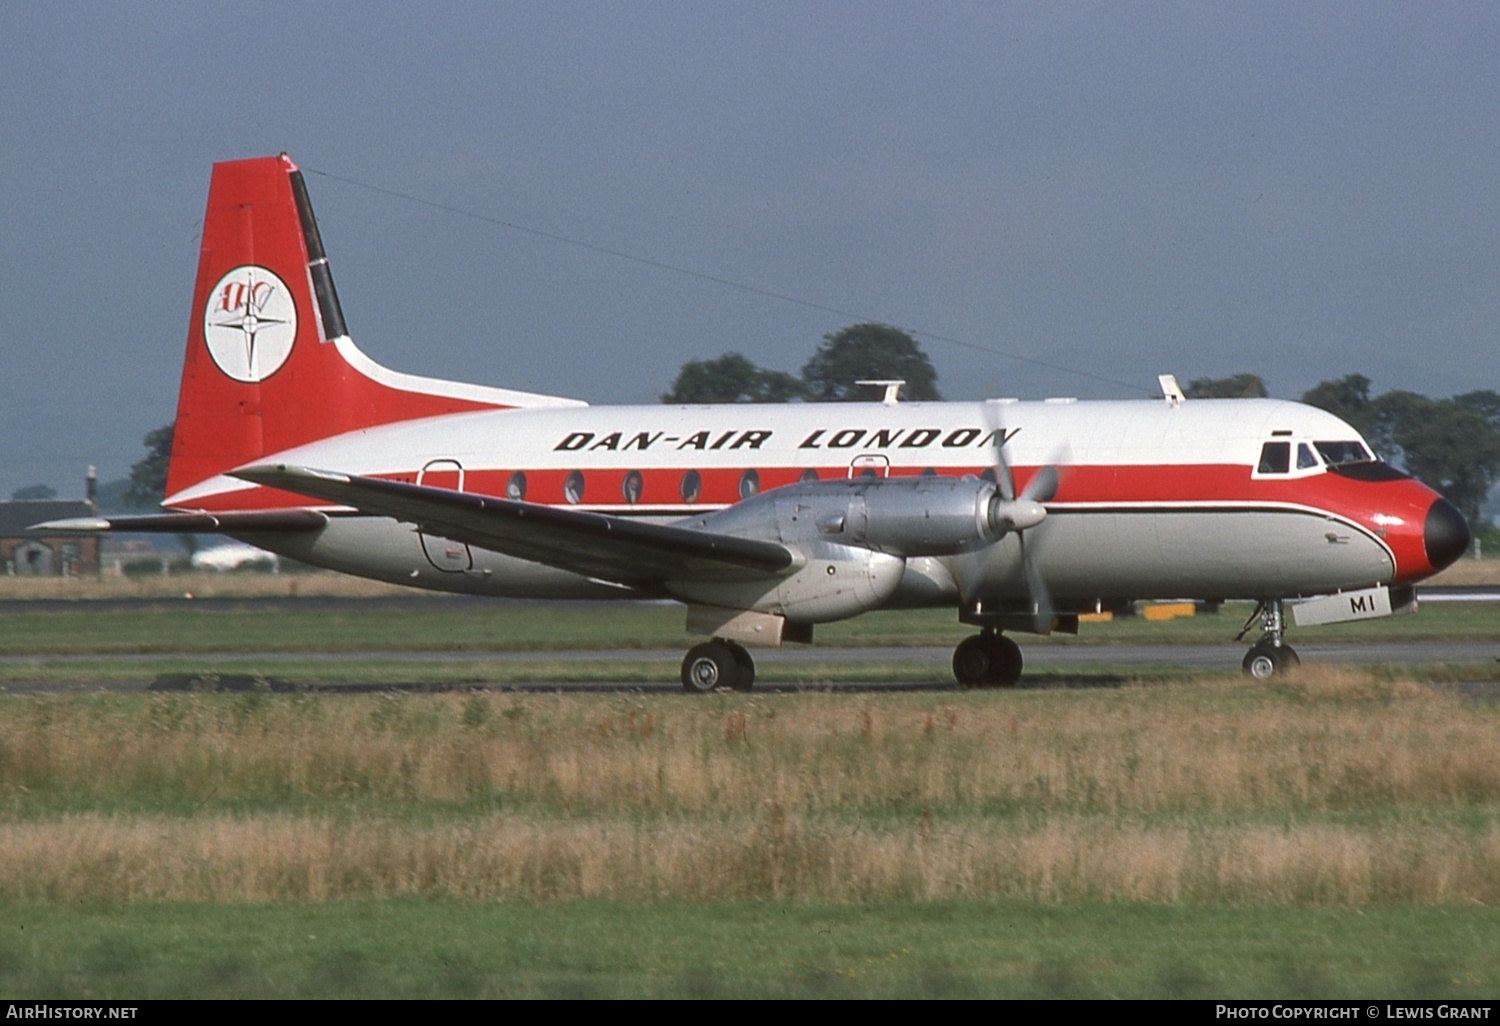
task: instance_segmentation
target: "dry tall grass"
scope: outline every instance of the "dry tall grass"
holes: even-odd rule
[[[1463,558],[1441,573],[1427,583],[1438,585],[1455,585],[1472,586],[1500,584],[1500,559],[1491,558],[1481,559]]]
[[[271,815],[177,818],[82,815],[0,828],[1,900],[68,902],[199,901],[272,902],[425,895],[474,900],[692,900],[907,901],[971,897],[1053,902],[1100,901],[1323,905],[1500,902],[1500,830],[1375,830],[1330,826],[1156,826],[1063,816],[1036,825],[980,820],[903,829],[878,828],[785,814],[773,805],[756,818],[575,821],[491,814],[454,824]]]
[[[178,696],[8,699],[0,720],[0,899],[262,901],[419,893],[490,899],[749,897],[840,901],[1001,896],[1053,901],[1348,903],[1500,901],[1500,717],[1492,705],[1352,671],[1324,671],[1275,689],[1255,684],[962,696],[726,696],[698,702],[675,697],[519,696]]]

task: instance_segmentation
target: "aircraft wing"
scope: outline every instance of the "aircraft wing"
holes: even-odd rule
[[[296,466],[264,464],[234,470],[234,477],[353,507],[363,513],[386,516],[416,524],[424,532],[607,581],[634,586],[652,585],[665,580],[752,579],[782,574],[794,566],[797,557],[780,543],[742,538],[600,514]]]

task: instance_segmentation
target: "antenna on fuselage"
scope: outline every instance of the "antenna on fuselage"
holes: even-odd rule
[[[866,380],[858,380],[854,383],[859,386],[876,386],[885,388],[882,404],[888,406],[897,405],[899,389],[906,383],[905,379],[868,379]]]
[[[1173,374],[1164,374],[1157,376],[1164,400],[1171,406],[1179,406],[1184,402],[1186,397]]]

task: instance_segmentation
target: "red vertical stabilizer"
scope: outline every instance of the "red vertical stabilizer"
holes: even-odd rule
[[[224,471],[305,443],[377,425],[440,414],[518,406],[575,404],[570,400],[416,377],[387,371],[362,354],[349,339],[301,172],[286,155],[220,163],[213,168],[188,334],[167,488],[169,498]]]

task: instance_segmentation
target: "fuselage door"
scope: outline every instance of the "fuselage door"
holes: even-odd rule
[[[461,573],[471,569],[473,565],[472,552],[467,544],[442,537],[419,532],[423,551],[429,563],[438,570],[451,573]],[[450,459],[437,459],[428,462],[418,473],[416,483],[424,486],[462,491],[464,487],[464,470],[458,461]]]

